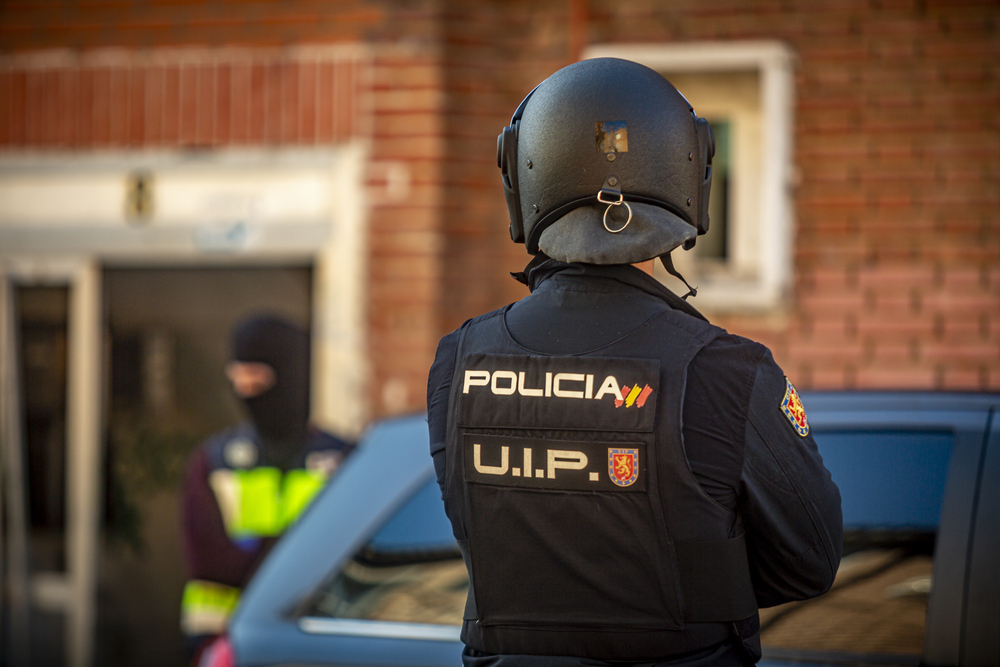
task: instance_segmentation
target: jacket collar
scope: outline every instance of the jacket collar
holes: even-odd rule
[[[515,278],[527,285],[531,292],[541,289],[557,288],[560,284],[575,278],[596,279],[616,282],[645,292],[662,300],[670,307],[707,322],[707,318],[691,305],[671,291],[650,275],[628,264],[616,265],[599,265],[580,263],[566,263],[539,255],[534,258],[521,274],[512,274]]]

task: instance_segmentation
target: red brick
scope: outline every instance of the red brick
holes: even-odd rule
[[[195,99],[193,133],[193,141],[196,145],[203,146],[212,145],[215,141],[216,101],[216,66],[211,64],[203,64],[192,68],[195,76]]]
[[[143,125],[144,129],[144,143],[155,145],[160,144],[163,138],[166,98],[165,97],[165,73],[162,66],[150,66],[144,70],[144,100],[143,105],[145,116]]]
[[[356,127],[356,120],[354,116],[354,105],[355,75],[353,63],[348,61],[336,63],[334,71],[333,90],[333,136],[335,140],[344,141],[354,134]]]
[[[440,239],[435,233],[415,232],[411,233],[398,233],[390,235],[370,234],[370,251],[372,255],[395,256],[418,255],[437,252],[440,244]]]
[[[64,123],[63,119],[67,114],[63,106],[67,99],[64,94],[63,85],[64,79],[61,68],[46,71],[46,103],[44,115],[45,122],[48,126],[44,134],[47,144],[51,146],[65,146],[67,142],[64,138]]]
[[[880,292],[887,289],[896,292],[915,288],[926,289],[933,287],[935,282],[935,272],[933,266],[925,265],[901,265],[903,266],[875,267],[862,267],[858,273],[858,284],[863,288],[870,288]]]
[[[334,64],[327,62],[320,62],[317,67],[316,96],[316,143],[328,143],[332,141],[334,136],[334,117],[335,113],[334,100]]]
[[[950,391],[989,390],[989,370],[987,365],[977,365],[979,366],[950,367],[943,369],[941,373],[941,384],[939,388]]]
[[[162,125],[162,142],[166,145],[175,145],[181,140],[181,67],[174,65],[169,65],[164,68],[164,83]]]
[[[215,108],[213,114],[213,143],[219,145],[225,145],[230,143],[233,123],[232,100],[232,67],[227,63],[217,65],[215,76]]]
[[[250,69],[249,94],[248,100],[249,112],[249,129],[248,138],[250,143],[261,143],[266,141],[266,118],[267,114],[266,101],[266,82],[267,72],[264,64],[257,62],[252,62]]]
[[[198,79],[198,66],[193,64],[181,65],[179,84],[179,122],[178,139],[181,145],[198,145],[198,96],[199,92]]]
[[[857,368],[854,378],[854,387],[858,389],[874,389],[927,390],[935,388],[936,384],[935,372],[933,368],[921,365],[909,365],[905,366],[895,364],[886,366],[880,366],[874,365]]]
[[[75,146],[86,147],[92,145],[94,136],[94,69],[84,68],[79,72],[79,98],[76,130],[75,134],[76,138]]]
[[[843,389],[849,385],[846,372],[844,368],[837,366],[829,367],[826,366],[812,369],[809,374],[810,378],[807,384],[803,384],[802,389],[807,389],[816,391],[827,390],[836,390]],[[798,383],[795,387],[799,388]]]
[[[864,362],[884,366],[899,364],[906,364],[919,362],[921,358],[921,348],[919,339],[902,336],[880,336],[876,337],[866,337],[864,341]]]
[[[987,265],[986,268],[987,284],[988,290],[994,293],[1000,292],[1000,266],[994,265]]]
[[[293,144],[299,142],[299,75],[297,62],[283,62],[280,71],[279,101],[280,109],[279,142]]]
[[[133,67],[122,70],[125,91],[126,101],[121,113],[122,117],[122,143],[132,147],[143,145],[145,137],[145,86],[147,69]]]
[[[267,144],[274,144],[280,141],[282,129],[282,119],[281,115],[282,105],[281,91],[282,75],[282,64],[278,62],[269,62],[264,65],[263,94],[264,116],[264,130],[263,141]]]
[[[421,89],[417,90],[407,90],[373,91],[373,103],[379,111],[401,111],[414,112],[427,111],[436,112],[441,110],[443,98],[442,91],[435,89]]]
[[[932,362],[957,363],[983,363],[996,364],[1000,363],[1000,342],[989,342],[967,343],[963,345],[942,344],[934,342],[928,343],[923,352],[923,357]]]
[[[858,362],[864,354],[864,349],[861,341],[845,341],[841,344],[833,345],[800,341],[793,341],[788,345],[787,355],[789,359],[795,362],[806,361],[815,365],[824,364],[850,362]]]
[[[29,71],[26,76],[25,87],[25,111],[26,115],[25,130],[25,143],[29,145],[39,145],[43,143],[42,139],[45,128],[45,120],[39,116],[45,101],[45,92],[43,71]]]
[[[112,105],[111,71],[108,67],[98,67],[93,70],[93,119],[92,140],[94,145],[105,147],[111,142]]]
[[[983,326],[983,322],[977,318],[972,320],[962,321],[950,321],[944,323],[942,336],[935,341],[944,346],[959,347],[989,345],[1000,345],[1000,331],[988,326]]]
[[[110,88],[109,105],[109,144],[113,146],[123,146],[128,143],[129,129],[128,107],[130,99],[128,87],[128,70],[118,66],[110,68],[109,84]]]
[[[995,314],[1000,311],[1000,297],[988,293],[936,292],[927,294],[924,298],[924,307],[928,310],[938,311],[950,314]]]
[[[891,317],[878,311],[866,313],[857,319],[857,330],[860,335],[873,337],[877,339],[907,337],[916,337],[924,339],[934,334],[935,326],[933,318],[926,315],[913,315],[909,317]]]
[[[387,90],[441,88],[444,83],[442,74],[437,63],[432,62],[421,66],[410,60],[405,60],[394,66],[380,66],[376,65],[373,69],[373,86],[375,90]]]
[[[231,71],[230,122],[231,122],[230,139],[234,144],[247,143],[250,139],[250,125],[252,110],[251,77],[252,69],[250,63],[245,61],[232,63]]]
[[[12,140],[12,130],[11,126],[12,116],[13,78],[14,76],[10,69],[0,67],[0,146],[6,146],[10,144]]]
[[[404,160],[408,158],[427,159],[443,158],[443,142],[435,137],[410,137],[412,138],[383,139],[376,143],[373,156],[377,159],[389,159]]]
[[[297,137],[301,143],[313,144],[316,138],[317,120],[316,114],[317,106],[317,76],[318,70],[317,63],[313,61],[305,61],[300,63],[298,68],[299,78],[298,82],[299,94],[299,111],[297,121]]]
[[[988,275],[986,266],[980,267],[951,267],[943,271],[943,288],[948,291],[972,293],[984,291],[988,288]]]

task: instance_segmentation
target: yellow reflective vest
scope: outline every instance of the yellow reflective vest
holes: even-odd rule
[[[298,467],[283,471],[277,467],[257,464],[261,457],[256,435],[251,428],[243,426],[205,443],[203,452],[208,462],[208,484],[217,502],[228,539],[246,548],[257,548],[257,539],[277,537],[298,519],[323,487],[349,449],[349,445],[331,436],[317,432],[307,442]],[[187,635],[217,634],[224,631],[227,619],[238,602],[240,589],[217,582],[195,578],[186,583],[181,602],[181,629]]]

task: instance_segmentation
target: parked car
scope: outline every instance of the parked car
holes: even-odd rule
[[[845,524],[845,556],[832,591],[817,599],[762,611],[763,665],[814,664],[999,665],[1000,655],[1000,419],[994,419],[1000,396],[914,393],[816,393],[803,396],[816,442],[842,492]],[[434,480],[424,417],[414,416],[381,423],[371,429],[356,452],[304,516],[279,543],[246,590],[229,627],[227,650],[238,665],[460,665],[459,628],[469,582]]]

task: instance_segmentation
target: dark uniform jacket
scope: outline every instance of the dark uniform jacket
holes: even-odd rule
[[[549,260],[528,273],[531,297],[471,321],[442,340],[429,380],[428,397],[431,449],[447,510],[460,544],[471,557],[472,593],[463,628],[467,664],[583,664],[579,658],[641,662],[685,658],[691,664],[728,664],[736,660],[760,657],[756,608],[816,596],[830,587],[839,562],[842,534],[839,494],[817,452],[797,395],[765,347],[719,330],[649,276],[629,266],[568,265]]]

